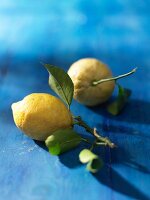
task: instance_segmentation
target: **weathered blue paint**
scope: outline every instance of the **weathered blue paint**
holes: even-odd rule
[[[58,200],[62,199],[67,200],[116,200],[139,199],[141,200],[150,199],[150,119],[149,115],[150,107],[150,94],[149,90],[150,86],[150,48],[149,41],[150,30],[149,21],[150,1],[136,0],[93,1],[83,0],[62,1],[46,0],[41,2],[40,0],[32,1],[25,0],[19,1],[1,0],[0,5],[0,200],[8,200]],[[127,71],[131,69],[135,66],[139,67],[137,73],[132,77],[119,81],[125,86],[133,90],[131,99],[123,113],[117,117],[113,117],[107,114],[103,107],[88,108],[73,101],[72,108],[73,113],[81,115],[91,126],[96,127],[117,144],[118,148],[114,150],[105,149],[97,150],[102,156],[105,161],[105,166],[102,171],[95,175],[88,173],[78,160],[79,149],[63,155],[59,157],[50,156],[49,154],[41,143],[37,143],[24,135],[15,127],[12,117],[11,108],[11,104],[16,101],[20,100],[29,93],[38,92],[48,92],[52,93],[47,84],[48,75],[45,69],[41,66],[40,61],[46,62],[60,66],[67,70],[74,61],[83,57],[96,57],[109,64],[116,75]],[[85,133],[81,128],[76,129],[81,133]]]

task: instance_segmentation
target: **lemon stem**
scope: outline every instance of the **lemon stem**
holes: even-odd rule
[[[124,77],[128,76],[136,72],[137,68],[134,68],[133,70],[129,72],[115,77],[103,79],[96,81],[93,82],[92,85],[95,86],[97,85],[108,81],[117,80]]]
[[[86,124],[82,119],[80,116],[78,116],[73,118],[78,122],[74,123],[76,124],[84,128],[84,129],[95,137],[97,142],[95,144],[99,145],[103,145],[108,146],[111,148],[117,147],[116,146],[113,142],[112,143],[110,139],[106,137],[102,137],[97,131],[96,128],[93,129]]]

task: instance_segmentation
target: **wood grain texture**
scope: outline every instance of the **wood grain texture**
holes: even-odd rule
[[[67,1],[61,1],[47,0],[42,2],[38,0],[32,2],[25,0],[19,1],[1,0],[0,7],[0,200],[50,200],[58,200],[62,199],[67,200],[128,200],[133,199],[146,200],[150,199],[150,118],[149,114],[150,110],[150,72],[149,37],[150,33],[149,24],[149,9],[150,5],[149,1],[136,0],[128,1],[119,0],[111,1],[83,1],[77,0]],[[104,159],[105,165],[102,171],[95,175],[88,173],[78,160],[78,155],[80,148],[59,157],[50,156],[42,143],[36,142],[24,135],[15,127],[10,106],[13,102],[18,101],[28,94],[35,92],[47,92],[53,94],[47,85],[48,75],[46,71],[39,62],[44,62],[60,66],[67,70],[72,63],[81,57],[95,57],[100,59],[110,65],[113,72],[116,75],[129,71],[134,67],[140,67],[134,76],[119,81],[123,86],[132,89],[133,93],[130,101],[121,115],[114,117],[108,114],[103,106],[91,108],[81,105],[74,101],[71,107],[73,113],[81,115],[87,122],[90,126],[95,127],[105,135],[110,137],[119,147],[114,150],[106,149],[96,150]],[[76,127],[80,133],[85,134],[84,130]]]

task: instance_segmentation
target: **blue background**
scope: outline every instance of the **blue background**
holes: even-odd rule
[[[150,28],[149,24],[150,18],[150,0],[115,0],[111,1],[107,0],[73,0],[69,1],[65,0],[60,1],[50,0],[41,1],[39,0],[23,0],[17,1],[5,0],[1,0],[0,5],[0,199],[19,200],[58,200],[62,199],[67,200],[115,200],[138,199],[142,200],[150,199],[150,113],[150,94],[149,90],[150,86],[150,36]],[[60,66],[67,70],[73,62],[84,57],[96,57],[109,65],[115,75],[127,72],[134,67],[138,67],[137,73],[131,77],[119,81],[122,85],[132,89],[133,93],[129,103],[123,113],[117,117],[113,117],[106,112],[103,106],[92,108],[88,108],[73,101],[72,108],[72,112],[82,116],[90,126],[96,127],[105,135],[111,138],[118,146],[116,150],[104,149],[95,150],[104,158],[105,166],[98,174],[94,175],[87,172],[84,166],[80,165],[78,158],[79,148],[71,152],[58,157],[50,156],[43,144],[35,142],[20,132],[15,126],[13,120],[10,106],[13,102],[21,100],[25,96],[34,92],[48,92],[52,93],[47,84],[48,74],[40,63],[41,61]],[[84,129],[76,128],[80,133],[85,134]]]

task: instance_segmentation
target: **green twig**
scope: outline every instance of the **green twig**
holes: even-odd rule
[[[91,152],[96,144],[95,142],[91,145],[90,150]]]
[[[136,72],[137,68],[134,68],[133,70],[125,74],[120,75],[115,77],[103,79],[96,81],[93,82],[92,85],[95,86],[102,83],[109,81],[115,80],[115,81],[119,79],[130,75]]]
[[[96,128],[93,129],[86,124],[81,118],[82,117],[78,116],[73,118],[76,120],[76,123],[74,123],[82,127],[88,132],[95,137],[97,142],[95,142],[94,145],[96,144],[97,145],[101,145],[110,146],[108,147],[113,148],[117,146],[112,142],[111,142],[109,138],[105,137],[102,137],[96,130]],[[98,142],[99,140],[100,142],[99,144]]]

